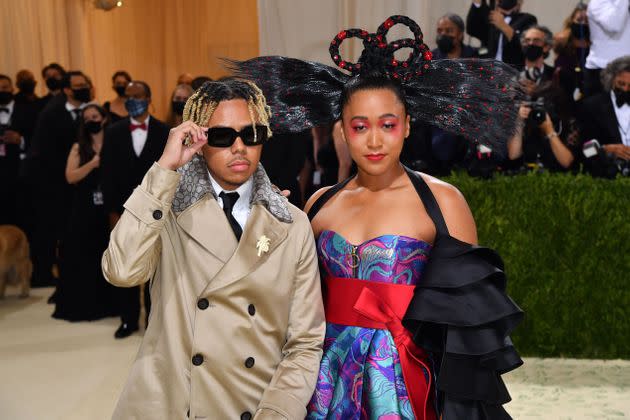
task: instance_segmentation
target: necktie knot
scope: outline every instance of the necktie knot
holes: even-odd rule
[[[140,129],[145,131],[147,130],[147,126],[144,122],[140,124],[135,124],[131,123],[129,127],[131,132],[132,132],[137,129]]]
[[[242,234],[242,229],[240,225],[232,213],[234,206],[239,198],[239,194],[236,192],[227,193],[223,191],[218,195],[222,199],[223,205],[223,210],[234,233],[239,241]]]

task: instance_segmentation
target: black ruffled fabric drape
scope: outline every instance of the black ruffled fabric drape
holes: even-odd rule
[[[438,408],[442,415],[442,420],[499,420],[511,418],[502,406],[511,399],[500,375],[516,368],[523,363],[513,346],[509,335],[523,318],[523,312],[506,293],[506,279],[501,258],[496,252],[488,248],[467,244],[448,235],[438,235],[421,281],[417,286],[403,323],[414,335],[416,343],[437,356],[439,369],[437,373]]]

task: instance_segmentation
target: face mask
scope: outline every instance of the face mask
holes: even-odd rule
[[[500,0],[499,3],[499,7],[505,10],[510,10],[512,9],[517,5],[518,1],[519,0]]]
[[[36,84],[34,80],[27,79],[20,82],[17,85],[20,91],[26,94],[33,94],[35,89]]]
[[[443,53],[443,54],[447,54],[451,52],[455,47],[455,42],[453,37],[448,36],[444,35],[441,35],[437,37],[436,41],[439,51]]]
[[[90,88],[80,88],[78,89],[72,89],[74,99],[82,103],[86,103],[90,101],[91,97],[91,95]]]
[[[142,99],[128,98],[125,103],[125,107],[130,116],[134,118],[143,114],[147,111],[148,107],[148,102],[146,99]]]
[[[12,92],[4,91],[2,92],[0,92],[0,104],[4,105],[7,104],[12,101],[14,96]]]
[[[172,101],[172,106],[173,110],[177,115],[182,116],[186,102],[184,101]]]
[[[523,48],[523,52],[525,56],[528,61],[535,61],[541,57],[543,56],[543,47],[534,45],[529,45]]]
[[[115,86],[114,89],[119,97],[124,97],[125,95],[126,86]]]
[[[103,128],[102,125],[102,121],[86,121],[84,125],[87,132],[91,134],[96,134],[100,132]]]
[[[61,88],[61,80],[53,77],[49,77],[51,78],[46,79],[46,84],[49,90],[53,91]]]
[[[590,37],[590,29],[588,25],[589,24],[576,23],[572,23],[571,26],[571,32],[574,37],[578,39],[589,39]]]

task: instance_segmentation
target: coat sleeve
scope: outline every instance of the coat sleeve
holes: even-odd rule
[[[477,6],[472,2],[466,19],[466,32],[470,35],[480,40],[482,44],[487,46],[488,42],[488,36],[490,27],[489,18],[490,9],[485,0],[484,0],[480,6]]]
[[[294,282],[294,290],[289,317],[287,340],[282,350],[283,358],[263,396],[256,413],[255,420],[285,419],[290,420],[304,419],[306,415],[306,407],[313,393],[317,378],[322,354],[322,347],[325,330],[325,321],[316,251],[312,232],[306,218],[304,218],[305,234]]]
[[[623,30],[628,20],[628,13],[624,13],[629,9],[629,0],[610,0],[606,1],[598,1],[589,3],[588,10],[588,18],[602,27],[607,33],[615,34]]]
[[[179,181],[180,175],[176,172],[165,169],[154,163],[145,176],[140,186],[136,188],[124,205],[125,210],[111,234],[110,241],[102,259],[102,267],[105,278],[114,285],[124,287],[132,287],[146,282],[154,273],[158,263],[161,250],[161,243],[160,236],[164,228],[165,221],[170,214],[171,204]]]

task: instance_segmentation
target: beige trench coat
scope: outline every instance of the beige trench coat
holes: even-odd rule
[[[225,216],[213,195],[206,195],[177,215],[170,207],[181,175],[154,164],[125,204],[125,211],[113,232],[102,262],[104,276],[114,285],[126,287],[140,284],[151,278],[152,307],[148,328],[113,416],[117,419],[296,419],[304,418],[318,375],[325,324],[316,252],[310,224],[305,214],[286,202],[293,223],[280,222],[263,204],[254,204],[240,242],[236,241]],[[255,246],[263,235],[269,239],[267,252]]]

